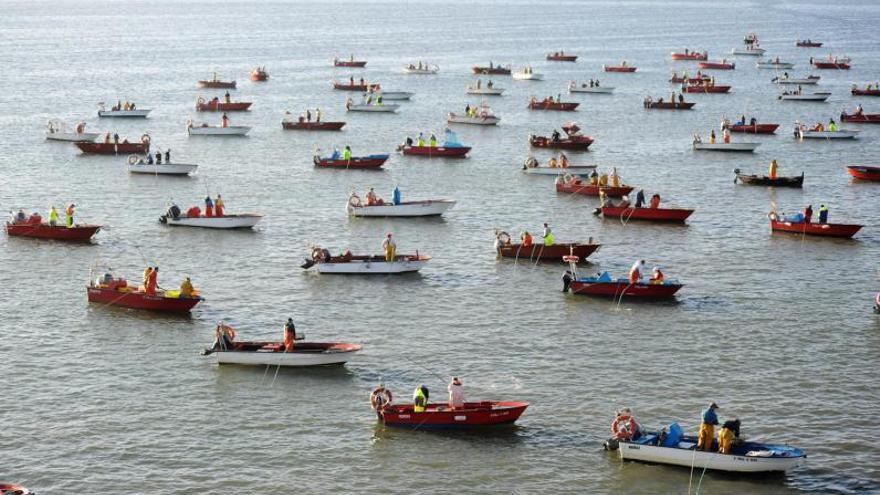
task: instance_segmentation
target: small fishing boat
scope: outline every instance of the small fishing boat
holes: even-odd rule
[[[371,404],[377,415],[378,420],[387,426],[414,429],[466,429],[492,427],[512,424],[521,416],[528,406],[528,402],[512,401],[494,401],[466,402],[460,407],[452,408],[447,404],[427,403],[424,411],[415,412],[413,404],[394,405],[391,390],[380,387],[371,393]]]
[[[195,109],[201,112],[216,112],[239,111],[248,111],[253,102],[243,102],[221,101],[218,97],[207,101],[201,96],[197,98]]]
[[[695,106],[696,102],[670,101],[663,101],[662,98],[656,101],[647,96],[643,101],[643,108],[648,109],[682,110],[690,110]]]
[[[193,172],[198,168],[198,164],[170,163],[148,163],[141,157],[137,155],[130,155],[128,159],[128,169],[130,173],[138,174],[161,175],[178,175],[176,176],[188,175]]]
[[[880,96],[880,87],[875,86],[871,89],[870,85],[864,89],[859,89],[856,85],[852,85],[851,94],[854,96]]]
[[[91,133],[85,132],[86,122],[78,122],[74,127],[74,132],[68,131],[63,123],[58,121],[50,121],[47,125],[46,139],[50,140],[68,142],[92,142],[100,136],[100,133]]]
[[[71,227],[67,227],[61,224],[53,226],[41,221],[33,222],[25,220],[24,222],[6,223],[6,232],[9,237],[23,237],[74,242],[89,242],[94,235],[103,227],[99,225],[77,224]]]
[[[373,91],[378,91],[381,86],[377,83],[369,83],[362,80],[358,82],[351,80],[348,82],[340,82],[333,80],[330,82],[335,90],[364,92]]]
[[[728,62],[726,59],[721,61],[707,61],[698,63],[698,68],[702,69],[715,70],[735,70],[735,62]]]
[[[674,298],[675,294],[684,286],[677,279],[665,279],[661,282],[640,279],[636,283],[632,283],[626,278],[613,279],[607,271],[598,276],[590,277],[582,277],[578,276],[577,263],[580,259],[576,256],[566,256],[563,260],[569,263],[572,279],[568,288],[573,294],[601,297],[610,297],[621,300],[625,297],[629,299],[644,300],[661,300]]]
[[[850,61],[847,57],[842,59],[834,59],[812,60],[811,64],[815,69],[826,70],[848,70],[852,67],[850,65]]]
[[[321,122],[313,121],[307,121],[300,116],[298,120],[293,120],[287,117],[282,122],[282,128],[286,130],[331,131],[340,131],[346,122],[339,121],[325,121]]]
[[[511,75],[511,65],[504,66],[492,65],[491,62],[489,66],[473,66],[471,71],[475,74],[494,75]]]
[[[218,79],[215,71],[211,80],[199,80],[196,85],[201,88],[220,89],[236,89],[236,81],[223,81]]]
[[[148,294],[142,289],[128,286],[125,279],[113,279],[109,285],[103,283],[99,284],[93,281],[86,287],[88,302],[97,303],[108,306],[113,306],[172,313],[187,313],[200,302],[204,300],[196,290],[191,297],[182,296],[178,290],[157,290],[155,294]]]
[[[250,80],[256,82],[264,82],[269,79],[269,75],[265,67],[258,67],[251,70],[250,75]]]
[[[129,143],[126,139],[119,143],[109,142],[75,142],[74,144],[85,154],[117,155],[118,154],[146,154],[150,148],[150,136],[147,134],[143,134],[140,142]]]
[[[776,232],[796,233],[797,234],[819,236],[842,238],[851,238],[864,226],[857,224],[837,224],[809,222],[802,221],[794,222],[779,217],[774,211],[769,214],[771,231]]]
[[[146,118],[151,110],[147,109],[141,109],[127,110],[117,109],[105,110],[102,104],[98,111],[98,117],[103,118]]]
[[[410,100],[415,93],[410,92],[400,91],[387,91],[381,90],[376,94],[384,99],[382,100],[395,101],[401,101]]]
[[[315,166],[319,168],[354,169],[365,170],[371,170],[380,169],[391,155],[385,154],[375,154],[359,157],[352,157],[346,160],[345,159],[328,157],[329,158],[323,158],[316,154],[313,159]]]
[[[433,75],[439,73],[439,66],[432,64],[422,64],[420,61],[418,65],[412,64],[406,65],[402,70],[403,74],[420,75]]]
[[[700,52],[690,51],[686,50],[685,52],[671,52],[671,60],[676,61],[705,61],[708,59],[708,55],[707,51]]]
[[[626,185],[612,186],[603,186],[593,185],[575,176],[567,176],[563,177],[558,177],[555,184],[556,192],[575,194],[579,194],[588,196],[599,197],[601,193],[608,197],[622,197],[628,195],[634,188]]]
[[[596,165],[578,165],[556,166],[543,166],[539,164],[538,160],[533,157],[529,157],[525,159],[522,167],[522,171],[527,174],[555,176],[568,174],[574,176],[585,176],[590,174],[596,169]],[[555,159],[551,161],[555,163]]]
[[[447,117],[447,123],[453,123],[479,125],[497,125],[501,119],[492,112],[490,107],[484,103],[479,106],[471,109],[472,111],[463,115],[450,112]]]
[[[761,60],[755,63],[758,69],[765,69],[784,70],[793,69],[795,63],[783,62],[777,58],[773,60]]]
[[[722,142],[710,143],[695,140],[692,145],[694,150],[712,151],[731,152],[753,152],[761,143],[737,142],[726,143]]]
[[[438,216],[455,207],[456,201],[448,199],[437,199],[406,201],[395,204],[391,202],[373,205],[365,205],[358,195],[351,193],[346,206],[346,210],[349,215],[357,217],[415,217]]]
[[[421,255],[417,252],[413,255],[395,255],[392,261],[386,261],[385,255],[352,255],[350,252],[339,256],[331,256],[328,250],[318,247],[313,247],[310,259],[307,258],[301,268],[306,269],[315,266],[317,271],[322,274],[349,274],[382,275],[418,272],[432,257]]]
[[[550,260],[561,261],[567,256],[575,255],[581,259],[585,259],[601,248],[601,244],[593,243],[591,238],[587,243],[567,242],[554,243],[548,246],[540,242],[526,246],[518,242],[512,242],[509,235],[505,232],[499,232],[496,236],[497,240],[496,249],[500,257],[533,260]]]
[[[771,79],[771,82],[776,84],[793,85],[817,85],[822,76],[808,75],[808,76],[799,78],[790,76],[778,76]]]
[[[742,174],[739,168],[734,169],[735,178],[734,183],[740,182],[745,185],[767,186],[778,187],[789,187],[800,188],[803,186],[804,176],[803,171],[800,176],[777,176],[775,179],[768,176]]]
[[[870,114],[858,113],[848,114],[843,111],[840,115],[840,122],[863,123],[880,123],[880,114]]]
[[[192,122],[192,120],[188,120],[186,128],[189,136],[246,136],[252,127],[247,126],[234,126],[210,125],[206,123],[202,123],[197,125]]]
[[[810,40],[797,40],[796,43],[796,47],[807,48],[817,48],[822,47],[823,43],[821,42],[814,42]]]
[[[190,217],[189,212],[183,213],[178,210],[172,213],[171,208],[166,214],[159,217],[160,223],[170,226],[192,227],[216,229],[240,229],[253,228],[262,219],[263,215],[255,213],[229,214],[224,214],[221,216],[207,216],[200,213],[194,213]]]
[[[635,67],[629,66],[624,62],[616,66],[612,65],[603,65],[602,68],[604,72],[627,73],[632,73],[636,72],[637,68]]]
[[[673,72],[669,80],[670,84],[671,83],[681,84],[679,83],[696,84],[701,83],[705,81],[711,81],[712,77],[707,75],[698,73],[697,77],[686,77],[684,74],[680,75]]]
[[[552,99],[536,100],[534,97],[529,100],[528,108],[534,110],[566,111],[575,111],[580,104],[576,102],[566,102],[556,101]]]
[[[779,125],[779,124],[764,123],[744,124],[732,124],[726,120],[722,122],[722,130],[728,130],[733,133],[764,134],[774,134]]]
[[[596,209],[597,213],[602,215],[605,218],[619,219],[624,221],[637,220],[658,222],[683,223],[696,210],[692,209],[676,208],[620,207],[604,206]]]
[[[560,51],[558,52],[550,53],[546,55],[546,60],[549,61],[572,62],[576,62],[578,56],[576,55],[565,54],[564,52]]]
[[[0,494],[5,495],[34,495],[34,493],[28,489],[20,485],[5,483],[0,483]]]
[[[728,93],[732,87],[728,85],[719,85],[711,84],[704,82],[705,83],[683,86],[682,91],[686,93],[703,93],[707,94],[714,93]]]
[[[580,134],[580,127],[572,121],[561,126],[566,137],[561,137],[558,132],[554,131],[554,134],[550,137],[531,135],[529,137],[529,142],[532,147],[586,151],[594,141],[592,137]]]
[[[832,92],[815,92],[811,93],[793,92],[785,92],[777,97],[782,101],[809,101],[824,102],[831,96]]]
[[[457,146],[451,146],[445,144],[440,146],[428,146],[406,145],[401,145],[397,148],[403,155],[412,156],[422,156],[431,158],[436,157],[453,157],[464,158],[471,149],[471,147],[459,145]]]
[[[333,61],[333,66],[336,67],[361,68],[365,67],[367,61],[354,60],[353,56],[347,60],[343,60],[336,58]]]
[[[568,89],[570,93],[584,93],[607,94],[613,93],[615,87],[591,85],[587,82],[583,82],[579,84],[575,81],[571,81],[569,84]]]
[[[515,80],[527,80],[538,81],[543,80],[543,74],[533,72],[533,70],[529,65],[512,73],[512,78]]]
[[[798,125],[794,132],[794,137],[797,139],[825,139],[829,140],[854,139],[857,137],[859,131],[839,129],[835,131],[824,130],[824,128],[821,130],[815,128],[809,129],[804,125]]]
[[[351,99],[348,99],[345,106],[347,111],[352,112],[390,113],[395,113],[400,106],[400,105],[392,103],[388,104],[375,102],[355,104]]]
[[[218,364],[228,364],[262,366],[305,367],[319,366],[342,365],[355,358],[357,353],[363,348],[360,344],[344,343],[296,342],[292,351],[286,353],[283,342],[234,341],[232,347],[207,349],[202,354],[216,356]]]
[[[466,91],[467,94],[483,95],[492,96],[498,96],[502,95],[505,89],[493,85],[488,85],[484,86],[479,82],[475,85],[471,85],[467,86]]]
[[[747,47],[749,46],[741,48],[735,48],[731,50],[731,54],[738,56],[763,56],[767,50],[756,46],[751,47]]]
[[[865,166],[857,165],[850,166],[847,166],[847,172],[853,177],[860,180],[871,181],[880,181],[880,167]]]

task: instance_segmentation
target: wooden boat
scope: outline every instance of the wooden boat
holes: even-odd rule
[[[766,134],[773,134],[780,124],[769,124],[767,123],[763,124],[759,123],[751,124],[734,124],[724,123],[721,129],[726,129],[733,133]]]
[[[697,77],[686,77],[673,73],[669,80],[670,83],[678,83],[697,84],[702,83],[705,81],[711,81],[712,78],[710,76],[702,74]]]
[[[202,112],[216,112],[239,111],[248,111],[253,102],[227,102],[216,99],[206,101],[203,97],[198,97],[195,107],[196,110]]]
[[[720,61],[715,61],[711,62],[707,61],[698,63],[698,68],[702,69],[715,70],[735,70],[735,63],[724,60]]]
[[[366,82],[362,83],[358,82],[340,82],[333,80],[331,82],[334,89],[345,91],[356,91],[360,92],[377,91],[381,88],[378,83],[370,83]]]
[[[778,96],[778,99],[782,101],[817,101],[824,102],[833,94],[829,92],[814,92],[812,93],[801,93],[797,94],[791,93],[784,93]]]
[[[467,429],[509,425],[515,422],[523,413],[528,406],[528,402],[508,401],[467,402],[460,408],[452,409],[446,404],[428,403],[424,412],[413,412],[413,404],[396,405],[390,404],[376,410],[378,419],[386,426],[416,429]]]
[[[549,61],[572,62],[576,62],[578,56],[576,55],[565,54],[562,52],[555,52],[546,55],[546,60]]]
[[[682,90],[687,93],[728,93],[732,86],[726,85],[695,84],[697,85],[692,85],[684,86]]]
[[[796,43],[796,47],[809,48],[817,48],[822,47],[823,43],[821,42],[814,42],[810,40],[797,40]]]
[[[748,46],[743,48],[735,48],[731,50],[731,54],[738,56],[763,56],[767,50],[756,46]]]
[[[608,65],[603,65],[602,67],[604,72],[627,73],[632,73],[636,72],[637,68],[625,65],[614,66]]]
[[[863,89],[859,89],[857,86],[853,85],[851,92],[852,96],[880,96],[880,88],[876,87],[873,89],[867,88]]]
[[[490,107],[484,103],[474,109],[473,115],[462,115],[450,112],[447,117],[447,122],[450,123],[469,124],[474,125],[496,125],[501,119],[492,112]]]
[[[355,104],[349,99],[346,103],[346,110],[350,112],[360,112],[383,113],[395,113],[400,106],[400,105],[391,103],[387,104],[383,103],[381,104],[373,103],[365,104],[367,103]]]
[[[184,213],[176,217],[165,215],[160,216],[160,222],[169,226],[196,227],[200,228],[221,229],[239,229],[252,228],[264,217],[260,214],[252,213],[245,213],[241,214],[225,214],[222,216],[209,216],[187,217]]]
[[[6,232],[9,237],[24,237],[75,242],[88,242],[103,227],[99,225],[77,224],[69,228],[60,223],[56,226],[52,226],[47,223],[34,223],[20,222],[12,223],[6,222]]]
[[[847,172],[853,177],[860,180],[873,181],[880,181],[880,167],[854,165],[852,166],[847,166]]]
[[[282,128],[286,130],[294,130],[337,131],[341,130],[346,123],[340,121],[336,122],[330,121],[317,122],[313,121],[295,120],[297,121],[289,120],[282,120]]]
[[[639,208],[629,207],[601,207],[597,209],[603,217],[608,218],[621,219],[625,221],[634,220],[639,220],[659,222],[675,222],[684,223],[687,218],[695,211],[694,209],[672,208],[651,208],[643,207]]]
[[[410,100],[414,93],[410,92],[400,91],[385,91],[383,90],[378,92],[378,95],[382,96],[383,100],[394,101],[399,101]]]
[[[34,495],[34,493],[28,489],[20,485],[5,483],[0,483],[0,494],[7,495]]]
[[[452,157],[463,158],[471,149],[471,147],[465,146],[412,146],[402,145],[397,149],[404,155],[411,156],[440,157]]]
[[[246,126],[229,126],[225,127],[218,125],[210,125],[206,123],[202,123],[198,125],[193,124],[190,120],[187,124],[187,134],[193,136],[246,136],[252,127]]]
[[[249,77],[251,81],[258,82],[264,82],[269,79],[269,75],[267,71],[263,68],[258,67],[251,70]]]
[[[323,158],[317,155],[314,156],[313,160],[316,167],[323,168],[354,169],[379,169],[386,162],[390,155],[386,154],[374,154],[361,157],[353,157],[348,160],[327,158]]]
[[[491,65],[489,66],[473,66],[471,71],[475,74],[496,75],[511,75],[511,66],[503,66]]]
[[[644,108],[649,109],[681,110],[690,110],[695,106],[695,102],[662,101],[654,101],[646,99],[643,102]]]
[[[570,165],[563,167],[559,166],[555,167],[545,166],[540,165],[534,157],[529,157],[524,161],[522,169],[525,174],[540,175],[557,176],[567,174],[574,176],[585,176],[590,174],[596,169],[596,165]]]
[[[800,78],[790,77],[775,77],[770,81],[775,84],[794,85],[816,85],[822,77],[809,74],[807,77]]]
[[[567,137],[556,139],[552,137],[529,135],[529,142],[532,147],[543,148],[562,149],[586,151],[594,141],[592,137],[580,134],[580,127],[571,121],[562,126],[563,131]]]
[[[829,131],[825,130],[821,131],[817,130],[809,130],[802,126],[795,131],[795,139],[826,139],[830,140],[832,139],[836,140],[843,139],[854,139],[858,136],[858,131],[845,130]]]
[[[85,132],[86,122],[80,122],[75,125],[73,132],[68,131],[63,123],[58,121],[50,121],[47,125],[46,139],[50,140],[68,142],[92,142],[100,136],[100,133],[89,133]]]
[[[813,60],[812,65],[815,69],[826,70],[848,70],[851,68],[848,60],[844,61],[842,60],[836,59],[831,61],[827,60]]]
[[[823,224],[812,222],[808,223],[804,222],[795,223],[773,218],[771,213],[770,224],[772,232],[783,232],[807,235],[843,238],[851,238],[864,226],[856,224]]]
[[[136,155],[130,155],[128,161],[128,169],[130,173],[138,174],[161,175],[187,175],[195,171],[199,166],[195,164],[173,163],[146,163],[143,158]]]
[[[146,154],[150,148],[150,140],[149,136],[145,134],[139,142],[130,143],[125,140],[119,143],[95,142],[75,142],[74,144],[85,154],[117,155],[118,154]]]
[[[604,86],[591,86],[587,83],[581,83],[579,86],[576,81],[571,81],[569,84],[568,89],[570,93],[586,93],[605,94],[609,94],[613,93],[614,87]]]
[[[804,176],[803,171],[800,176],[792,176],[786,177],[782,176],[778,176],[772,179],[768,176],[752,175],[742,174],[739,169],[734,169],[735,177],[734,184],[738,181],[745,185],[769,186],[776,187],[789,187],[800,188],[803,186]]]
[[[560,261],[567,256],[573,255],[577,256],[581,259],[585,259],[601,248],[601,244],[572,242],[557,243],[547,246],[540,242],[525,248],[521,243],[515,243],[511,242],[499,244],[498,251],[501,257],[508,258],[514,258],[532,260],[551,260]]]
[[[673,298],[684,285],[675,280],[667,280],[662,283],[651,283],[647,281],[640,281],[635,284],[631,284],[628,279],[624,278],[613,280],[602,277],[575,278],[571,283],[570,288],[573,294],[607,297],[647,300],[657,300]]]
[[[575,111],[580,104],[576,102],[562,102],[546,100],[540,101],[532,98],[528,104],[528,108],[534,110],[568,111]]]
[[[848,114],[843,111],[840,115],[840,122],[865,123],[880,123],[880,114]]]
[[[765,69],[784,70],[793,69],[794,65],[793,63],[786,62],[782,62],[777,59],[771,61],[763,60],[756,62],[756,67],[759,69]]]
[[[149,295],[132,287],[114,288],[99,286],[93,282],[86,287],[88,302],[105,305],[172,313],[187,313],[200,302],[205,299],[200,296],[184,297],[180,295],[179,291],[159,290],[153,295]]]
[[[285,352],[283,342],[270,342],[236,341],[230,348],[220,349],[206,349],[202,355],[215,355],[219,364],[229,364],[263,366],[303,367],[337,365],[342,365],[353,359],[362,348],[360,344],[343,343],[296,342],[292,352]]]
[[[693,142],[693,150],[713,151],[730,152],[753,152],[761,143],[737,142],[726,143],[722,142],[711,143],[705,142]]]
[[[708,54],[705,50],[702,53],[698,52],[689,51],[687,52],[671,52],[671,60],[676,61],[706,61],[708,58]]]
[[[456,203],[456,200],[444,199],[433,199],[401,202],[397,204],[391,203],[386,203],[379,205],[367,205],[362,203],[359,197],[352,195],[347,203],[346,208],[349,215],[357,217],[415,217],[438,216],[453,208]]]
[[[108,110],[100,109],[98,112],[98,117],[103,118],[146,118],[151,110],[147,109],[125,110]]]
[[[753,442],[745,442],[735,445],[729,455],[713,451],[696,450],[697,437],[683,435],[670,440],[668,436],[655,432],[648,432],[633,440],[620,440],[618,449],[621,459],[633,461],[689,467],[698,466],[700,470],[707,470],[742,473],[760,473],[783,472],[796,468],[805,460],[806,454],[801,450],[793,447]]]
[[[197,82],[197,86],[201,88],[210,89],[236,89],[236,81],[205,80],[201,80]]]
[[[433,75],[439,73],[439,66],[435,65],[425,65],[421,67],[411,64],[404,67],[402,71],[404,74],[419,75]]]
[[[322,274],[347,274],[380,275],[408,273],[419,271],[432,257],[421,255],[417,253],[413,255],[396,255],[392,262],[387,262],[384,255],[374,255],[326,256],[325,250],[314,248],[312,252],[312,258],[306,259],[301,268],[306,269],[315,266],[317,271]]]
[[[615,187],[611,186],[603,186],[593,185],[577,177],[573,176],[567,180],[561,179],[557,179],[555,186],[557,192],[576,194],[598,197],[602,191],[606,197],[620,197],[628,195],[634,189],[631,186],[623,185]]]
[[[533,72],[532,67],[525,67],[521,69],[512,73],[512,79],[517,80],[529,80],[538,81],[543,80],[543,74]]]
[[[501,96],[506,89],[495,86],[490,87],[484,86],[478,87],[475,85],[469,85],[466,89],[467,94],[483,95],[492,96]]]
[[[365,67],[368,61],[363,61],[355,60],[352,58],[348,60],[341,60],[337,58],[333,60],[333,66],[336,67],[361,68]]]

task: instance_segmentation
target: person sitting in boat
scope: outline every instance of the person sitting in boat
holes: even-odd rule
[[[492,89],[494,86],[494,82],[491,80],[490,79],[487,83],[487,88]]]
[[[651,198],[650,204],[650,208],[656,209],[659,208],[661,199],[659,194],[654,193]]]
[[[288,318],[288,319],[284,326],[283,332],[284,352],[290,353],[294,351],[295,340],[296,340],[295,326],[292,318]]]
[[[732,448],[742,442],[740,435],[741,421],[735,417],[733,420],[729,420],[724,423],[718,433],[718,439],[719,453],[724,454],[731,454]]]
[[[214,334],[215,340],[212,349],[213,351],[232,349],[234,346],[235,331],[231,326],[227,325],[222,321],[220,321],[215,328]]]
[[[523,249],[524,248],[530,248],[533,244],[533,238],[531,234],[527,231],[524,231],[521,235],[520,237]]]
[[[382,247],[385,257],[385,262],[390,263],[394,261],[396,253],[396,244],[392,238],[392,234],[387,232],[385,239],[383,240]]]
[[[12,221],[13,224],[20,223],[25,223],[27,216],[24,211],[23,209],[19,209],[19,211],[13,216]]]
[[[425,412],[428,403],[429,395],[429,391],[427,387],[423,384],[416,388],[413,394],[413,412],[418,413]]]
[[[378,199],[376,194],[374,190],[374,188],[371,188],[366,192],[365,197],[367,202],[367,206],[374,206],[378,204]]]
[[[769,166],[768,174],[768,178],[772,180],[774,180],[777,178],[777,174],[778,164],[776,159],[772,159]]]
[[[835,123],[834,119],[829,119],[828,130],[828,131],[832,132],[836,132],[838,129],[836,122]]]
[[[608,175],[607,173],[603,173],[599,176],[598,181],[598,185],[600,188],[603,187],[607,187],[608,183]]]
[[[429,139],[429,146],[432,147],[432,148],[437,146],[437,140],[436,136],[432,133]]]
[[[746,121],[746,119],[745,115],[741,115],[736,125],[740,126],[745,125]]]
[[[714,438],[714,427],[719,424],[718,418],[715,410],[719,409],[719,407],[715,402],[711,402],[709,406],[701,413],[701,424],[699,429],[697,446],[696,449],[708,452],[712,450]]]
[[[604,189],[599,189],[599,200],[601,208],[610,208],[615,206],[609,197],[605,193]]]
[[[456,409],[463,408],[465,401],[464,393],[462,384],[458,377],[453,377],[447,388],[449,396],[449,407],[452,409]]]
[[[652,275],[650,279],[651,284],[664,284],[664,275],[658,266],[654,266],[652,270]]]
[[[645,201],[645,197],[643,189],[639,189],[639,190],[636,195],[635,209],[636,208],[642,208],[644,205]]]
[[[352,154],[351,149],[349,145],[346,145],[342,153],[342,160],[347,160],[345,161],[351,160],[352,156]]]
[[[612,169],[609,177],[610,179],[610,183],[611,187],[615,187],[616,188],[621,186],[621,181],[616,169],[616,167],[612,167]]]
[[[333,160],[338,160],[340,157],[340,152],[338,148],[334,148],[333,152],[331,154],[330,159]]]
[[[29,224],[34,225],[38,225],[42,224],[42,217],[39,213],[35,212],[28,217],[27,222]]]
[[[635,419],[633,414],[630,408],[626,407],[616,412],[616,416],[611,426],[612,438],[619,440],[636,440],[642,435],[642,429]]]
[[[628,208],[630,207],[630,203],[629,198],[628,196],[623,196],[621,199],[615,206],[619,208]]]
[[[549,168],[557,168],[557,161],[555,157],[551,157],[549,160],[548,165]]]
[[[598,173],[595,169],[590,173],[589,178],[589,184],[592,186],[597,186],[599,183],[599,175]]]
[[[400,205],[401,203],[401,193],[399,189],[396,185],[392,193],[392,201],[394,205]]]
[[[561,138],[561,136],[557,129],[556,131],[555,128],[553,132],[551,135],[551,141],[555,143],[559,142]]]
[[[559,167],[562,168],[568,168],[570,164],[569,165],[569,161],[567,157],[564,153],[560,153],[559,160]]]
[[[535,157],[534,156],[530,156],[524,161],[523,168],[523,169],[534,168],[538,167],[539,163]]]
[[[854,115],[859,116],[863,115],[863,109],[860,103],[856,108],[854,112]]]
[[[812,129],[812,131],[820,132],[824,132],[825,128],[823,124],[821,123],[816,123]]]
[[[554,244],[554,236],[547,222],[543,223],[543,230],[542,237],[545,248],[551,246]]]
[[[194,290],[193,284],[192,283],[190,277],[186,277],[181,283],[179,289],[180,297],[184,298],[188,298],[192,297]]]
[[[444,147],[461,147],[461,143],[459,142],[457,134],[447,127],[444,131],[444,135],[445,139],[444,143]]]

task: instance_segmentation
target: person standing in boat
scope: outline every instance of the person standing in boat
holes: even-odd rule
[[[321,119],[321,112],[320,108],[315,108],[316,123],[320,123]]]
[[[194,290],[193,284],[191,282],[190,277],[186,277],[182,282],[179,289],[180,295],[183,298],[191,298]]]
[[[346,145],[342,153],[342,160],[349,161],[351,160],[352,156],[352,154],[351,149],[349,145]]]
[[[284,348],[285,352],[289,353],[294,351],[295,341],[296,339],[295,326],[292,318],[288,318],[287,322],[285,323],[283,332]]]
[[[777,178],[777,174],[778,164],[776,159],[772,159],[769,166],[768,177],[769,179],[774,180]]]
[[[145,291],[147,295],[155,295],[158,284],[157,280],[158,276],[158,266],[152,268],[152,270],[149,274],[146,284]]]
[[[644,205],[645,201],[645,197],[643,189],[641,189],[637,192],[636,197],[635,208],[642,208]]]
[[[554,245],[554,237],[548,223],[545,222],[543,225],[543,231],[542,235],[543,241],[545,247]]]
[[[214,203],[214,212],[215,216],[220,217],[224,216],[224,208],[225,204],[222,198],[222,195],[218,194]]]
[[[312,115],[310,109],[307,109],[306,112],[306,122],[311,122],[311,119]]]
[[[812,205],[808,205],[804,210],[804,222],[807,223],[811,223],[811,221],[813,213]]]
[[[50,210],[48,216],[48,221],[50,226],[56,226],[59,218],[58,212],[55,206],[54,205],[50,207]]]
[[[432,133],[429,139],[429,146],[433,148],[437,146],[437,140],[436,136]]]
[[[413,396],[413,413],[419,413],[424,412],[428,403],[429,396],[429,392],[427,387],[423,384],[415,389]]]
[[[419,147],[424,147],[425,143],[424,137],[422,132],[420,132],[416,141],[416,145]]]
[[[828,218],[829,210],[827,206],[823,204],[821,204],[819,209],[818,211],[819,219],[819,223],[822,224],[827,224]]]
[[[392,194],[392,200],[394,205],[400,205],[401,203],[401,191],[400,193],[399,187],[395,186],[395,187]]]
[[[632,266],[629,272],[629,284],[637,284],[641,279],[644,275],[645,267],[645,260],[639,260]]]
[[[741,421],[735,417],[733,420],[726,421],[718,433],[718,439],[719,453],[724,454],[731,454],[732,448],[739,443],[741,443],[740,434]]]
[[[567,293],[574,278],[573,274],[571,270],[566,270],[562,277],[563,283],[563,287],[562,292]]]
[[[225,112],[222,114],[221,121],[221,127],[223,128],[227,128],[228,126],[228,120],[229,120],[227,115]]]
[[[698,435],[697,450],[707,451],[707,452],[712,450],[714,438],[714,427],[719,424],[718,418],[715,410],[719,409],[719,407],[714,401],[702,412],[701,419],[701,423]]]
[[[148,266],[144,269],[144,271],[142,277],[142,284],[145,291],[149,281],[151,273],[152,273],[152,267]]]
[[[210,196],[210,195],[206,196],[206,197],[204,201],[205,205],[205,217],[213,217],[214,215],[214,205],[213,201]]]
[[[225,103],[229,104],[230,102],[231,104],[231,96],[228,90],[225,93],[224,98],[225,96]]]
[[[465,400],[463,388],[462,384],[458,377],[453,377],[447,389],[449,396],[449,407],[453,409],[459,409],[464,407]]]
[[[382,247],[385,257],[385,261],[389,263],[393,262],[395,258],[396,252],[396,245],[392,238],[392,234],[387,232],[385,240],[383,240]]]
[[[171,163],[170,158],[170,148],[167,148],[165,152],[165,162],[166,164],[170,164]]]
[[[72,203],[66,207],[65,212],[66,227],[71,228],[74,226],[74,222],[75,204]]]

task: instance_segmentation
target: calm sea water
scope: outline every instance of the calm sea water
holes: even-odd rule
[[[4,401],[0,431],[0,479],[21,482],[43,493],[326,493],[434,491],[444,493],[687,493],[699,484],[701,493],[864,493],[880,491],[880,451],[873,435],[880,328],[869,302],[878,288],[878,186],[849,181],[844,165],[869,162],[876,154],[879,130],[863,126],[857,142],[796,142],[788,133],[793,121],[825,121],[860,101],[848,95],[849,84],[880,80],[880,6],[875,2],[446,2],[442,3],[322,2],[88,2],[0,2],[0,109],[0,207],[41,209],[76,201],[80,219],[108,225],[92,246],[0,238],[0,372]],[[808,463],[784,477],[750,480],[665,467],[623,463],[600,448],[615,409],[628,404],[649,428],[678,421],[692,432],[709,400],[720,402],[722,418],[740,416],[748,438],[796,445],[808,451]],[[625,181],[662,195],[670,203],[698,208],[687,226],[658,226],[597,219],[591,198],[556,196],[551,179],[520,174],[529,133],[545,134],[572,117],[598,140],[588,154],[572,155],[572,162],[616,166]],[[549,221],[559,241],[592,238],[604,244],[590,268],[622,273],[638,257],[686,283],[675,304],[616,303],[560,294],[562,266],[494,261],[492,230],[536,230]],[[795,74],[806,74],[809,55],[846,54],[854,59],[853,71],[823,72],[820,88],[834,92],[827,104],[779,103],[770,71],[758,71],[749,58],[716,78],[735,87],[730,95],[694,95],[698,107],[690,113],[644,112],[640,99],[668,95],[668,72],[693,65],[669,62],[669,52],[689,47],[720,58],[756,30],[769,54],[796,62]],[[480,101],[465,94],[471,64],[497,63],[532,64],[546,79],[535,83],[496,79],[506,95],[488,101],[503,120],[497,128],[458,130],[474,152],[462,161],[424,160],[393,155],[382,173],[313,170],[312,149],[351,144],[356,153],[390,152],[408,133],[442,132],[446,113]],[[423,382],[439,397],[450,375],[461,376],[470,398],[527,400],[532,404],[516,428],[486,435],[387,430],[378,425],[366,399],[371,388],[382,381],[403,398]],[[363,342],[363,359],[338,370],[223,369],[199,355],[220,318],[233,324],[242,338],[278,338],[288,315],[310,339]],[[190,275],[207,298],[188,320],[87,305],[83,287],[96,261],[134,279],[146,263],[159,264],[165,286]],[[198,174],[189,180],[129,176],[121,158],[81,156],[72,145],[44,142],[44,123],[49,119],[88,119],[90,129],[136,138],[146,131],[180,161],[200,164]],[[311,244],[376,252],[385,232],[394,232],[400,249],[434,256],[420,275],[382,278],[322,277],[297,267]],[[195,115],[196,81],[213,72],[240,81],[233,97],[255,102],[249,114],[231,114],[232,123],[254,126],[244,139],[187,138],[186,118],[218,120],[217,114]],[[267,215],[256,232],[173,231],[155,222],[169,200],[195,205],[207,192],[223,194],[229,211],[258,211]],[[397,184],[406,198],[453,197],[459,205],[441,220],[356,220],[345,217],[347,192],[375,187],[386,197]],[[722,156],[691,152],[689,137],[741,112],[783,125],[754,155]],[[867,224],[852,242],[769,235],[765,215],[772,206],[788,211],[829,203],[832,220]],[[329,81],[351,75],[417,94],[395,115],[344,115],[345,93],[331,91]],[[527,111],[527,97],[563,93],[568,81],[592,77],[618,88],[612,96],[564,96],[582,103],[574,115]],[[804,190],[774,190],[733,185],[732,168],[761,172],[774,157],[785,174],[806,173]],[[283,132],[279,123],[286,109],[297,113],[308,106],[349,123],[341,134]],[[154,111],[146,121],[98,121],[95,103],[126,98]],[[416,59],[440,65],[435,77],[404,76],[399,68]],[[330,59],[353,53],[370,61],[365,70],[332,69]],[[640,69],[631,75],[600,74],[600,65],[625,59]],[[544,53],[561,49],[581,56],[576,64],[545,63]],[[264,85],[248,82],[247,72],[265,64],[273,77]],[[797,37],[825,41],[828,49],[795,49]],[[880,113],[880,101],[863,100],[866,113]]]

